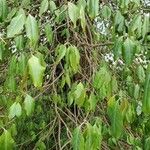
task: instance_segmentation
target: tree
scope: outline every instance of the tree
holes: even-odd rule
[[[136,0],[119,0],[113,1],[105,0],[79,0],[73,1],[59,0],[45,0],[39,1],[25,0],[21,1],[17,0],[13,1],[0,0],[0,95],[0,149],[37,149],[41,150],[48,149],[72,149],[77,150],[118,149],[149,149],[149,139],[150,135],[149,131],[150,95],[150,28],[150,16],[149,14],[150,6],[148,1]]]

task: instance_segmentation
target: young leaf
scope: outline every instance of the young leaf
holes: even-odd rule
[[[30,40],[31,46],[35,47],[38,41],[39,37],[39,31],[37,22],[34,17],[29,14],[26,21],[26,32],[27,36]]]
[[[33,98],[29,95],[26,95],[26,97],[24,103],[24,107],[26,111],[27,116],[30,116],[34,110],[35,102]]]
[[[2,135],[0,137],[0,149],[3,150],[10,150],[14,149],[15,143],[11,135],[8,131],[4,129],[4,131]]]
[[[7,28],[7,37],[11,37],[15,36],[15,35],[20,33],[24,26],[26,17],[25,14],[25,12],[24,11],[20,11],[23,13],[19,13],[17,16],[12,19],[10,24]]]
[[[87,7],[88,13],[91,19],[95,19],[95,18],[99,13],[99,0],[88,0],[87,3]]]
[[[40,60],[39,58],[34,56],[33,54],[30,59],[28,61],[29,70],[29,74],[31,75],[32,80],[35,87],[41,87],[43,82],[44,70],[45,72],[46,67],[42,65]]]
[[[76,27],[76,21],[78,20],[79,16],[79,8],[74,4],[70,2],[68,2],[68,12],[70,20],[73,22],[74,26],[75,29]]]
[[[145,83],[144,87],[145,85],[144,89],[144,93],[143,106],[143,112],[146,114],[150,114],[150,64],[147,69],[146,80],[145,79]]]
[[[41,3],[40,7],[39,16],[40,16],[45,12],[47,11],[48,7],[48,0],[43,0]]]
[[[22,109],[20,103],[14,102],[12,106],[10,107],[9,114],[9,119],[11,119],[15,117],[15,116],[20,117],[22,112]]]
[[[85,150],[84,147],[84,138],[80,130],[80,127],[78,127],[74,130],[73,135],[72,142],[73,150]]]
[[[114,138],[119,138],[121,136],[123,128],[123,118],[120,108],[119,104],[115,99],[115,97],[113,97],[109,99],[108,104],[108,113],[111,123],[111,128],[110,126],[112,136],[116,137]]]

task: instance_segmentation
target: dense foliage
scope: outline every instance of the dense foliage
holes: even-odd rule
[[[139,150],[150,150],[150,8],[149,1],[135,0],[43,0],[7,0],[0,0],[0,150],[27,149],[48,150],[46,149],[57,150],[95,150],[106,149],[124,150],[128,149]]]

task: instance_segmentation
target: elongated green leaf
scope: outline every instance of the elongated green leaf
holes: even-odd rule
[[[88,13],[92,20],[93,19],[99,14],[99,0],[88,0],[87,3],[87,7]]]
[[[149,22],[150,18],[148,14],[145,14],[144,17],[144,22],[142,28],[142,33],[143,39],[148,32],[149,30],[150,20]]]
[[[0,137],[0,149],[3,150],[10,150],[14,149],[15,143],[11,135],[8,131],[4,129],[4,131],[2,135]]]
[[[136,48],[135,50],[135,45],[131,39],[129,38],[127,38],[124,43],[123,48],[123,52],[122,52],[124,60],[125,60],[126,65],[130,65],[132,63],[135,52]]]
[[[0,60],[4,59],[3,58],[3,55],[5,50],[5,46],[3,42],[0,42]]]
[[[115,16],[115,23],[116,29],[118,32],[122,32],[124,29],[125,25],[123,24],[125,24],[125,20],[123,16],[120,11],[117,11],[116,15]]]
[[[26,97],[24,103],[24,107],[26,111],[27,116],[30,116],[34,110],[34,106],[35,106],[34,100],[30,95],[26,95]]]
[[[19,56],[18,60],[19,74],[23,75],[21,76],[25,75],[27,67],[27,61],[26,57],[24,53],[23,53]]]
[[[140,82],[140,83],[144,83],[145,79],[145,73],[144,68],[140,65],[139,67],[138,65],[137,71],[137,75]]]
[[[111,123],[111,128],[110,126],[112,136],[116,137],[114,138],[119,138],[121,136],[123,128],[123,118],[120,108],[119,104],[115,99],[113,96],[108,102],[108,113]]]
[[[31,75],[32,80],[35,87],[41,87],[43,82],[44,70],[45,72],[46,67],[42,65],[40,59],[36,57],[33,55],[32,55],[30,59],[28,61],[29,70],[29,74]]]
[[[147,71],[145,83],[144,92],[143,107],[143,112],[146,114],[150,114],[150,66],[149,64]]]
[[[49,43],[51,44],[53,39],[53,32],[51,27],[48,23],[45,27],[45,31],[46,37]]]
[[[6,0],[0,0],[0,22],[5,20],[8,14],[8,8]]]
[[[12,106],[10,107],[9,114],[9,118],[11,119],[15,117],[15,116],[20,117],[22,112],[22,109],[20,103],[14,102]]]
[[[73,135],[72,142],[73,150],[85,150],[84,147],[84,138],[81,132],[79,127],[78,127],[74,130]]]
[[[70,2],[68,2],[68,12],[70,20],[73,22],[74,26],[75,29],[76,27],[76,21],[78,20],[79,16],[79,8],[74,4]]]
[[[84,7],[82,5],[80,8],[80,16],[81,26],[84,32],[85,32],[86,24],[85,14]]]
[[[113,52],[114,54],[115,60],[119,58],[120,57],[122,53],[123,43],[123,38],[121,37],[117,39],[116,40],[114,44]]]
[[[21,14],[20,12],[16,17],[13,18],[10,24],[7,28],[7,37],[11,37],[15,36],[15,35],[20,33],[24,26],[26,17],[25,18],[25,13],[23,10]]]
[[[34,17],[29,14],[28,18],[27,16],[26,25],[26,32],[27,36],[30,40],[31,46],[35,47],[38,41],[39,37],[39,33],[38,24]]]
[[[131,23],[131,27],[130,28],[131,32],[135,32],[133,31],[137,30],[138,38],[141,34],[142,24],[142,20],[141,15],[138,15],[134,17],[132,22]]]
[[[48,0],[44,0],[41,2],[39,15],[41,16],[43,13],[47,11],[48,7],[49,3],[48,5]]]

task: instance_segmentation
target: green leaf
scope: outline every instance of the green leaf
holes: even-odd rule
[[[0,137],[0,149],[3,150],[10,150],[14,149],[15,143],[11,135],[8,131],[4,129],[4,131],[2,135]]]
[[[85,12],[83,6],[81,6],[80,9],[80,16],[81,26],[84,32],[85,32],[86,25]]]
[[[134,17],[132,23],[131,21],[131,25],[130,29],[133,34],[135,31],[136,30],[139,38],[141,34],[142,24],[142,20],[141,15],[138,15]]]
[[[105,19],[109,19],[111,15],[111,9],[107,6],[105,5],[102,9],[102,15]]]
[[[90,105],[90,110],[93,110],[94,111],[96,107],[96,105],[98,101],[98,100],[93,92],[92,92],[89,97],[88,101]]]
[[[14,102],[12,106],[10,107],[9,112],[9,119],[11,119],[15,117],[15,116],[20,117],[22,112],[22,109],[20,103]]]
[[[52,27],[48,24],[46,24],[45,29],[45,31],[46,37],[49,43],[51,44],[53,39],[53,34]]]
[[[138,99],[140,90],[140,87],[137,83],[134,88],[134,98],[137,99]]]
[[[23,75],[21,76],[25,75],[27,67],[27,61],[26,57],[24,53],[23,53],[19,56],[18,60],[19,74]]]
[[[74,96],[75,102],[78,106],[82,107],[80,106],[83,106],[85,100],[86,92],[86,91],[82,83],[80,82],[76,87],[75,91],[74,92]]]
[[[88,0],[87,3],[87,10],[89,15],[91,19],[95,19],[95,18],[99,13],[99,0]]]
[[[0,0],[0,22],[5,20],[8,14],[8,8],[6,0]]]
[[[144,39],[149,30],[150,20],[149,22],[150,18],[148,14],[145,14],[144,17],[144,22],[142,28],[142,35]]]
[[[123,58],[125,61],[126,65],[130,65],[132,63],[136,48],[135,49],[135,45],[133,41],[129,38],[127,38],[124,43],[123,48],[123,53],[122,51]]]
[[[38,41],[39,37],[39,31],[37,22],[34,17],[29,14],[26,21],[26,32],[27,36],[30,40],[30,42],[31,46],[35,47]]]
[[[40,7],[39,16],[40,16],[47,11],[48,7],[49,3],[48,5],[48,0],[43,0],[41,3]]]
[[[11,37],[15,36],[15,35],[20,33],[24,26],[26,17],[25,14],[25,13],[23,10],[21,14],[20,12],[17,16],[12,19],[10,24],[7,28],[7,37]]]
[[[40,60],[39,58],[34,56],[33,54],[30,59],[28,61],[29,70],[29,74],[31,75],[32,80],[35,87],[41,87],[43,82],[44,70],[45,72],[46,67],[42,65]]]
[[[124,38],[120,37],[118,38],[117,38],[114,44],[113,52],[114,54],[115,60],[120,57],[122,53],[123,43],[123,39]]]
[[[100,99],[103,99],[111,94],[110,92],[112,92],[108,89],[111,87],[111,75],[109,71],[105,65],[101,67],[100,70],[95,73],[93,81],[93,85],[95,89],[99,92],[99,95]]]
[[[150,114],[150,64],[147,69],[146,80],[145,79],[144,91],[143,106],[143,112],[146,114]]]
[[[80,55],[78,49],[74,46],[70,46],[70,48],[69,46],[67,50],[69,54],[68,58],[69,56],[69,62],[68,62],[74,73],[77,73],[79,69],[80,65]]]
[[[85,150],[84,147],[84,138],[80,130],[80,127],[78,127],[74,130],[73,135],[72,142],[73,150]]]
[[[121,136],[123,128],[123,118],[120,108],[118,101],[115,100],[115,97],[113,97],[109,99],[108,104],[108,113],[111,123],[111,128],[110,126],[112,136],[116,137],[114,138],[119,138]]]
[[[35,105],[35,101],[34,100],[31,96],[27,94],[24,102],[24,107],[26,111],[27,116],[30,116],[34,110]]]
[[[74,4],[70,2],[68,2],[68,12],[70,20],[73,22],[74,26],[75,29],[76,27],[76,23],[79,17],[79,8]]]
[[[4,59],[3,58],[3,55],[5,50],[5,46],[3,42],[0,42],[0,60]]]
[[[64,45],[59,45],[56,50],[56,54],[57,58],[56,63],[59,63],[64,57],[66,53],[66,46]]]
[[[86,1],[84,0],[78,0],[77,5],[80,10],[82,6],[85,10],[86,6]]]
[[[123,16],[120,11],[117,11],[116,15],[115,16],[115,23],[116,29],[118,32],[122,32],[124,30],[125,24],[125,20]]]
[[[85,142],[85,150],[95,150],[100,149],[101,145],[102,137],[101,128],[101,124],[95,123],[92,127],[92,125],[88,123],[87,126],[87,128],[85,134],[86,135]]]
[[[140,83],[144,83],[145,79],[145,73],[144,68],[140,65],[139,67],[138,65],[137,71],[137,75],[140,82]]]

